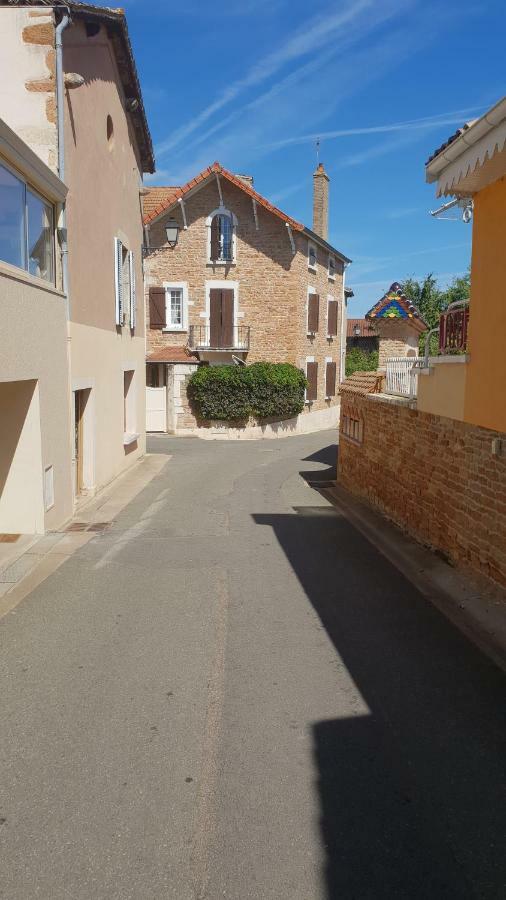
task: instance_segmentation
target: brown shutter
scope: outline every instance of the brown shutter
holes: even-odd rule
[[[334,362],[327,362],[326,371],[326,397],[334,397],[336,393],[337,364]]]
[[[337,336],[338,330],[338,305],[337,301],[329,301],[328,306],[328,336]]]
[[[215,348],[220,346],[221,332],[221,309],[222,305],[221,298],[222,292],[218,289],[210,289],[210,347]]]
[[[166,327],[166,292],[164,288],[156,287],[150,287],[149,292],[149,314],[150,318],[149,327],[153,329],[160,329]]]
[[[307,362],[306,367],[306,376],[308,383],[306,394],[306,399],[309,401],[314,401],[317,399],[318,373],[318,362]]]
[[[219,239],[220,237],[220,215],[215,215],[211,223],[211,242],[210,255],[211,261],[215,261],[219,259],[220,243]]]
[[[234,291],[230,289],[222,291],[221,327],[221,347],[226,348],[232,348],[234,343],[233,339],[234,323]]]
[[[314,333],[318,332],[319,322],[319,303],[320,299],[318,294],[310,294],[308,298],[308,324],[307,329],[309,333]]]

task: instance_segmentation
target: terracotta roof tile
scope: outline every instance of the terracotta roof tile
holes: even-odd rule
[[[357,371],[346,379],[340,386],[340,394],[347,393],[354,395],[365,395],[381,392],[384,375],[376,371]]]
[[[426,331],[428,327],[427,323],[423,319],[418,309],[403,292],[401,284],[395,281],[385,294],[366,315],[366,319],[380,319],[393,320],[400,319],[411,325],[417,330],[421,332]]]
[[[168,346],[154,351],[147,356],[147,362],[184,363],[195,363],[199,361],[197,356],[193,355],[186,347],[178,346]]]
[[[215,162],[181,187],[176,189],[173,195],[162,200],[156,208],[144,215],[144,224],[150,224],[164,212],[172,207],[178,199],[183,197],[200,184],[217,173],[239,188],[254,199],[257,203],[282,219],[295,230],[304,232],[304,226],[284,213],[256,191],[242,179],[225,169],[219,162]]]
[[[177,186],[160,186],[152,187],[150,186],[143,189],[142,195],[143,217],[147,217],[164,203],[170,200],[180,188]]]
[[[461,127],[446,140],[441,146],[436,149],[426,161],[426,165],[427,165],[456,140],[472,125],[475,120],[472,120]]]
[[[361,319],[357,318],[351,318],[347,320],[347,337],[351,338],[354,337],[365,337],[369,338],[377,336],[377,331],[373,322],[364,318]],[[356,332],[357,328],[361,330],[358,335]]]

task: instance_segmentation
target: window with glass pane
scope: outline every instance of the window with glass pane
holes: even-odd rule
[[[6,167],[0,164],[0,260],[23,269],[35,276],[54,283],[54,227],[52,206],[29,189],[26,184]]]
[[[26,268],[25,257],[26,250],[25,229],[25,184],[0,164],[0,259],[12,265],[22,268]]]
[[[168,323],[169,327],[182,328],[183,322],[183,293],[182,289],[171,289],[169,292],[169,310],[170,320]]]
[[[53,281],[53,233],[52,208],[40,198],[27,189],[26,196],[28,251],[28,270],[31,274],[49,281]]]
[[[218,215],[219,225],[219,234],[220,256],[220,260],[232,260],[233,256],[233,224],[231,218],[225,215]]]

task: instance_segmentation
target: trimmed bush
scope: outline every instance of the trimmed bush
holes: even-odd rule
[[[200,366],[189,379],[188,393],[200,417],[205,420],[245,421],[251,415],[261,418],[273,417],[286,418],[299,414],[304,406],[304,393],[307,383],[304,374],[293,365],[281,363],[257,363],[250,366]]]
[[[353,348],[346,353],[345,369],[346,377],[348,377],[356,371],[375,371],[378,367],[379,353],[376,351],[367,352],[359,348]]]

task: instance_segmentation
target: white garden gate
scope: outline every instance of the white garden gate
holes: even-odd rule
[[[146,387],[146,432],[167,432],[167,390],[165,386],[162,387]]]

